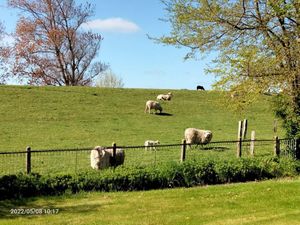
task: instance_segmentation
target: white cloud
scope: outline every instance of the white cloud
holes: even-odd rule
[[[130,21],[126,20],[122,18],[109,18],[107,19],[98,19],[90,21],[84,24],[83,23],[83,28],[88,29],[94,29],[102,31],[115,32],[127,33],[131,33],[139,31],[140,29],[137,24],[134,23]]]

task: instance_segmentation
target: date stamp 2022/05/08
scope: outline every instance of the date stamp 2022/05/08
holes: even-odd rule
[[[57,208],[13,208],[9,210],[9,211],[11,215],[32,215],[51,214],[58,214],[60,210]]]

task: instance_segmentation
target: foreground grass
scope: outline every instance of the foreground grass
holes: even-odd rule
[[[300,177],[291,179],[272,180],[268,181],[225,185],[211,186],[183,189],[161,190],[142,192],[93,193],[83,193],[76,195],[67,195],[59,197],[36,198],[20,201],[4,201],[0,202],[0,224],[89,224],[177,224],[179,225],[186,224],[270,224],[274,225],[285,224],[300,224]],[[44,208],[59,209],[59,213],[54,215],[11,215],[9,210],[13,208]]]

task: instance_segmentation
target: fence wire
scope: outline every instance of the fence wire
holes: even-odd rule
[[[31,150],[31,172],[42,174],[62,174],[77,173],[82,171],[91,170],[90,161],[90,153],[93,147],[86,147],[88,148],[59,149]],[[122,148],[125,152],[125,157],[124,166],[139,166],[156,165],[168,162],[180,162],[183,144],[171,144],[169,145],[159,145],[155,147],[135,146],[117,146],[117,148]],[[237,141],[221,141],[217,142],[213,142],[205,145],[186,145],[186,160],[195,160],[206,157],[218,157],[221,159],[236,157],[237,153]],[[26,162],[27,154],[26,150],[21,152],[0,152],[0,175],[13,174],[21,172],[26,173]],[[251,153],[251,145],[254,145],[254,156],[257,157],[274,155],[274,140],[256,140],[255,142],[248,140],[244,140],[242,143],[242,157],[252,156]],[[296,140],[292,139],[280,139],[280,156],[296,157]],[[109,148],[113,147],[105,147]]]
[[[155,165],[161,163],[173,161],[178,162],[180,161],[181,148],[181,144],[177,144],[175,145],[160,145],[153,147],[138,146],[124,147],[119,147],[124,149],[125,151],[125,160],[124,165]]]
[[[291,158],[296,158],[297,144],[297,143],[296,139],[282,139],[280,142],[280,155],[284,156],[293,157]]]
[[[26,170],[26,152],[8,152],[4,154],[0,154],[0,175],[13,174],[19,173],[22,172],[24,173]]]

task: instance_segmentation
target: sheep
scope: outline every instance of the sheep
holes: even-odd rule
[[[184,136],[187,143],[190,147],[191,149],[191,144],[198,144],[196,145],[203,144],[207,144],[211,141],[212,137],[212,132],[208,130],[202,130],[195,128],[187,128],[184,133]]]
[[[113,162],[113,157],[112,159],[113,153],[113,149],[107,149],[105,148],[100,146],[96,146],[93,150],[91,150],[90,158],[91,162],[91,167],[98,170],[107,168],[111,166],[116,166],[121,165],[124,163],[125,157],[125,153],[123,149],[116,149],[116,153],[115,162]]]
[[[156,150],[156,146],[160,144],[160,143],[157,139],[156,141],[150,140],[146,140],[144,144],[145,148],[145,150],[151,149],[149,150]]]
[[[196,88],[197,90],[201,90],[205,91],[204,87],[200,85],[199,84]]]
[[[163,100],[166,101],[164,100],[170,101],[173,96],[171,92],[167,93],[169,94],[161,94],[157,96],[157,100]]]
[[[149,99],[146,103],[145,112],[146,113],[148,109],[149,114],[151,113],[151,109],[154,109],[156,113],[157,110],[161,111],[159,112],[161,113],[163,109],[162,108],[159,102],[154,101],[150,100]]]

